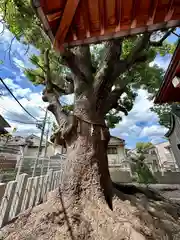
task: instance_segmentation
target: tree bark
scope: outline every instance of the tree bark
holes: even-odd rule
[[[112,210],[112,185],[111,181],[108,167],[107,148],[110,137],[109,131],[105,124],[103,117],[99,115],[95,110],[95,104],[93,104],[92,98],[86,98],[88,99],[83,98],[76,101],[74,112],[75,118],[74,125],[69,133],[65,135],[65,139],[67,150],[67,158],[65,164],[65,168],[63,174],[63,179],[61,184],[60,189],[62,195],[70,205],[71,205],[79,199],[87,198],[88,199],[95,200],[99,199],[102,201],[107,203]]]

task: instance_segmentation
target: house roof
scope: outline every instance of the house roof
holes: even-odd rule
[[[123,139],[115,136],[111,136],[110,139],[115,139],[116,140],[124,143],[126,141]]]
[[[163,82],[158,93],[154,102],[157,103],[161,104],[163,103],[180,102],[180,89],[173,86],[172,81],[175,76],[180,76],[180,42],[179,40],[177,46],[170,63],[168,68],[165,74]]]
[[[142,33],[147,31],[151,32],[156,30],[163,29],[180,25],[180,7],[179,0],[165,0],[161,1],[155,0],[91,0],[50,0],[52,1],[44,0],[31,0],[32,4],[36,11],[47,33],[57,49],[62,49],[62,46],[75,46],[77,45],[94,43],[119,37]]]
[[[1,116],[3,115],[0,115],[0,127],[5,128],[11,127],[7,121]]]
[[[37,143],[33,142],[33,139],[36,139],[40,141],[40,137],[34,134],[32,134],[26,137],[26,141],[30,141],[28,142],[32,141],[32,146],[39,146],[39,142]],[[47,145],[46,144],[46,139],[43,138],[42,145],[43,146]],[[53,144],[49,141],[48,140],[48,145],[51,144]]]
[[[5,134],[9,132],[4,128],[0,126],[0,134]]]

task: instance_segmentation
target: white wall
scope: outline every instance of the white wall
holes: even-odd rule
[[[168,164],[170,169],[172,164],[176,165],[174,155],[173,157],[172,151],[170,151],[166,148],[170,146],[170,143],[169,142],[165,142],[163,143],[162,143],[155,145],[156,150],[158,157],[159,163],[161,167],[161,170],[163,170],[163,168],[168,168]]]
[[[120,164],[126,159],[124,146],[108,146],[108,148],[117,148],[117,154],[108,154],[108,160],[109,164]]]

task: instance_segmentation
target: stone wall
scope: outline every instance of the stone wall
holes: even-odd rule
[[[165,172],[163,176],[162,173],[158,172],[154,174],[159,184],[180,184],[180,172]],[[123,171],[119,169],[114,167],[109,169],[112,181],[116,182],[117,183],[132,183],[132,178],[130,174],[131,173],[127,171]]]
[[[120,183],[128,183],[132,182],[132,180],[129,172],[127,171],[118,170],[117,168],[111,168],[109,169],[111,178],[113,182]]]
[[[180,172],[165,172],[163,177],[161,173],[155,173],[155,176],[158,182],[158,183],[163,184],[180,184]]]

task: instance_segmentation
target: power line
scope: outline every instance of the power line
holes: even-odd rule
[[[13,112],[8,110],[9,109],[4,108],[0,103],[0,108],[4,109],[5,111],[16,116],[16,113]],[[24,123],[27,124],[25,123],[30,124],[36,124],[36,122],[28,123],[27,121],[26,123],[18,120],[14,120],[6,117],[6,119],[13,121],[19,122],[18,121],[21,123]],[[17,117],[19,117],[18,115]]]
[[[14,95],[12,92],[4,82],[2,78],[0,76],[0,80],[5,87],[12,96],[21,107],[27,114],[37,121],[38,121],[32,114],[27,111],[24,107]]]
[[[33,124],[37,124],[34,122],[24,122],[19,120],[11,119],[6,117],[6,119],[11,121],[14,122],[24,124],[31,124],[29,125]]]
[[[31,124],[29,125],[33,124],[37,125],[39,123],[35,122],[26,122],[19,120],[5,117],[5,119],[9,120],[13,122],[24,124]],[[15,113],[10,111],[5,108],[0,104],[0,108],[1,108],[8,112],[12,114],[16,114]],[[43,120],[38,120],[38,121],[40,124],[43,123]],[[50,123],[50,122],[49,118],[47,122],[46,120],[46,123]]]

